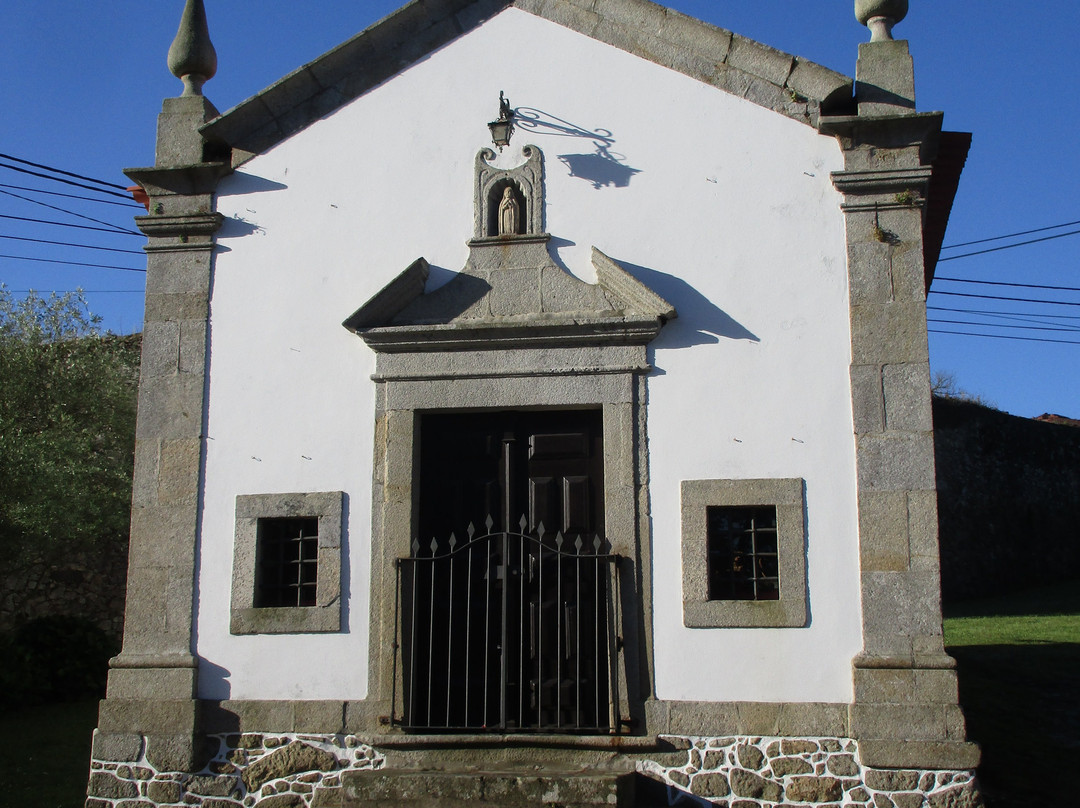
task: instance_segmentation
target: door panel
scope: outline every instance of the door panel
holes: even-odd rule
[[[420,539],[402,568],[402,624],[405,637],[405,724],[418,730],[604,731],[611,726],[609,671],[614,645],[609,624],[610,569],[614,558],[604,554],[602,420],[600,411],[519,411],[424,415],[421,422],[419,500]]]

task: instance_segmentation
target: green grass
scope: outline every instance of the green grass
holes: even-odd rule
[[[92,733],[97,721],[97,700],[28,707],[0,716],[0,757],[3,780],[0,804],[28,808],[79,808],[85,804]]]
[[[967,718],[969,736],[983,747],[983,759],[978,772],[991,808],[1022,808],[1060,804],[1061,795],[1069,792],[1067,778],[1072,777],[1080,751],[1080,582],[1068,582],[996,598],[955,604],[946,608],[945,639],[949,651],[958,661],[961,703]]]

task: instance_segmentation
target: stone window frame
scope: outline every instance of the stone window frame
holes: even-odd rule
[[[326,492],[239,495],[236,499],[234,556],[232,578],[230,633],[234,635],[305,633],[331,633],[341,631],[341,581],[344,493],[340,491]],[[319,518],[318,539],[316,605],[288,607],[255,607],[257,549],[259,520],[272,518]]]
[[[681,528],[683,604],[684,625],[693,628],[790,628],[805,627],[808,617],[806,566],[806,525],[805,481],[800,478],[774,478],[770,479],[742,479],[684,480],[681,485]],[[707,507],[751,507],[776,506],[780,581],[780,598],[776,600],[709,600],[708,589]]]

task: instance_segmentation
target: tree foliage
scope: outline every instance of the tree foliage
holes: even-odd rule
[[[931,389],[934,396],[953,400],[972,403],[991,408],[996,409],[995,404],[980,394],[974,394],[960,387],[955,374],[949,371],[939,370],[934,372],[931,381]]]
[[[99,319],[89,314],[82,292],[44,297],[33,293],[18,300],[0,284],[0,549],[10,567],[31,560],[36,563],[74,551],[90,550],[128,540],[140,335],[121,337],[101,331]]]

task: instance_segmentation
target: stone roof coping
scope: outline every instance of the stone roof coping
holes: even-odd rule
[[[853,79],[806,60],[780,51],[647,0],[413,0],[364,31],[200,127],[207,140],[225,142],[240,152],[233,160],[237,163],[268,149],[359,96],[440,47],[470,31],[508,7],[518,8],[743,98],[813,127],[822,113],[843,111],[852,104]]]

